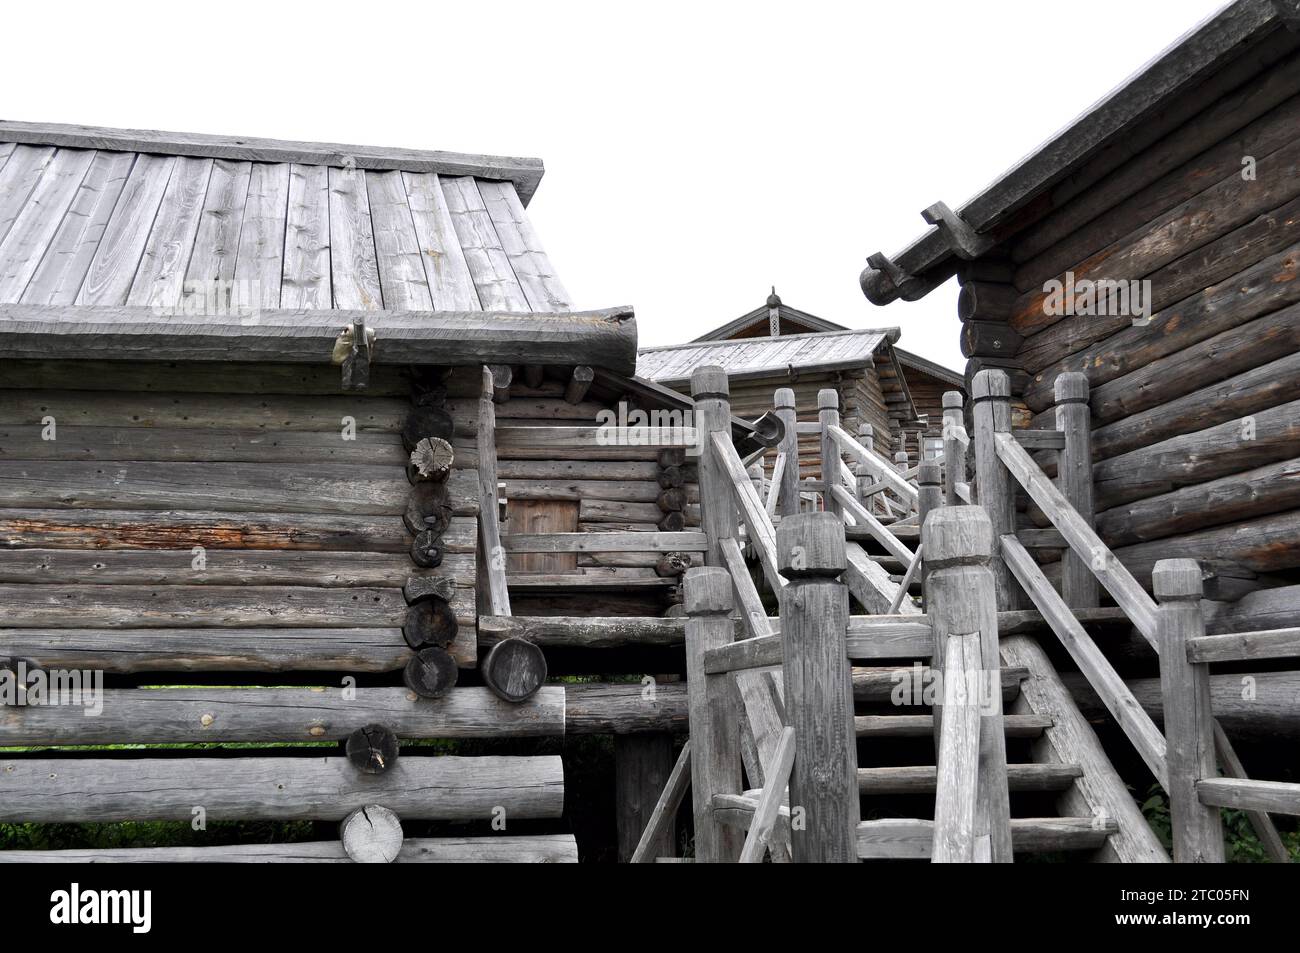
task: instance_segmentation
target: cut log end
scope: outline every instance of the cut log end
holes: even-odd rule
[[[438,438],[448,442],[454,437],[454,421],[450,414],[440,406],[418,405],[412,409],[405,422],[401,434],[404,447],[409,452],[414,451],[421,441],[426,438]]]
[[[680,576],[692,566],[691,554],[682,552],[669,552],[662,555],[655,567],[656,574],[661,577],[669,577]]]
[[[437,437],[426,437],[420,440],[410,455],[411,468],[416,478],[440,482],[445,481],[450,473],[455,459],[453,447],[447,440]]]
[[[458,625],[454,611],[447,601],[431,596],[414,603],[407,611],[406,619],[403,625],[403,635],[410,647],[417,650],[435,647],[442,649],[450,645],[457,635]]]
[[[377,724],[370,724],[354,731],[345,741],[345,753],[350,763],[361,773],[373,775],[381,774],[391,769],[396,763],[399,753],[399,744],[396,735],[387,727]]]
[[[403,517],[407,529],[416,535],[427,529],[441,534],[449,525],[452,512],[445,484],[429,481],[420,481],[413,485]]]
[[[344,850],[353,861],[359,863],[390,863],[396,860],[403,844],[403,834],[399,818],[390,810],[378,805],[369,805],[351,812],[341,823],[340,832]]]
[[[455,686],[458,675],[457,665],[453,657],[444,649],[435,647],[421,649],[407,664],[403,673],[404,684],[412,691],[424,698],[435,698],[443,695]]]
[[[418,566],[425,568],[436,568],[441,564],[445,551],[440,539],[441,534],[430,530],[422,530],[416,534],[410,552],[411,559]]]
[[[492,648],[482,665],[482,674],[485,684],[499,697],[508,702],[517,703],[528,699],[544,684],[547,674],[547,665],[542,650],[531,642],[517,638],[510,638],[500,642]]]

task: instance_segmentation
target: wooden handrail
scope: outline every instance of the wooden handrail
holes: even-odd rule
[[[846,512],[853,516],[857,523],[863,525],[871,534],[890,554],[906,565],[910,564],[914,558],[915,553],[905,545],[855,498],[842,487],[834,487],[831,494],[840,502]]]
[[[922,560],[922,545],[918,546],[900,584],[898,591],[891,604],[889,614],[894,614],[898,612],[917,573],[919,572]]]
[[[916,505],[919,494],[918,488],[908,482],[894,469],[893,464],[871,450],[866,449],[844,430],[837,426],[830,426],[827,431],[843,451],[855,457],[871,471],[876,480],[886,483],[890,489],[912,505]]]
[[[729,435],[721,432],[716,432],[711,435],[711,451],[730,479],[735,500],[745,522],[748,538],[757,550],[764,574],[773,590],[779,592],[787,583],[777,569],[775,530],[740,460]]]
[[[761,638],[773,635],[774,630],[763,606],[748,570],[737,539],[727,537],[719,541],[724,561],[732,579],[733,590],[740,607],[746,630],[752,638]]]
[[[980,712],[979,699],[970,691],[977,686],[981,665],[979,632],[947,635],[943,672],[944,711],[939,744],[932,861],[938,863],[990,861],[990,846],[987,833],[982,838],[976,833],[979,783]]]
[[[1032,557],[1016,537],[1004,534],[1001,538],[1002,554],[1013,574],[1046,620],[1091,686],[1162,786],[1168,789],[1165,739],[1150,717],[1047,579]]]
[[[1157,605],[1127,569],[1104,543],[1092,528],[1070,505],[1063,495],[1010,433],[998,432],[993,435],[998,456],[1006,467],[1062,535],[1069,547],[1081,558],[1158,653],[1156,626]]]
[[[1278,658],[1300,656],[1300,627],[1202,636],[1188,639],[1187,648],[1188,661],[1195,663],[1201,663]]]
[[[787,457],[785,451],[779,451],[774,463],[767,496],[764,502],[764,507],[769,518],[774,517],[780,495],[780,488],[783,481],[785,468],[787,464]]]

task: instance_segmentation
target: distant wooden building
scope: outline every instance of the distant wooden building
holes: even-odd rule
[[[730,378],[732,407],[740,417],[751,418],[771,408],[774,391],[785,386],[794,390],[799,421],[817,421],[817,390],[831,386],[838,392],[845,426],[856,434],[864,423],[871,426],[876,449],[889,456],[904,449],[914,461],[927,438],[932,448],[942,431],[941,393],[945,390],[963,390],[962,375],[896,347],[899,329],[851,329],[785,305],[774,289],[764,305],[683,345],[641,348],[638,356],[637,375],[686,393],[692,369],[711,364],[722,366]],[[815,437],[801,440],[801,472],[806,476],[818,472],[820,456]]]

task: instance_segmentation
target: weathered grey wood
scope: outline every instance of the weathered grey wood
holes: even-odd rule
[[[996,440],[999,433],[1011,440],[1010,383],[1006,372],[994,369],[979,372],[971,384],[971,394],[974,432],[973,436],[978,502],[988,515],[995,540],[1015,531],[1016,514],[1015,501],[1015,485],[1011,474],[999,455]],[[992,569],[997,587],[997,610],[1009,610],[1023,607],[1023,599],[1002,559],[994,559]]]
[[[765,776],[763,792],[756,809],[739,858],[740,863],[760,863],[770,844],[778,814],[793,767],[795,756],[795,728],[786,726],[782,732],[777,745],[773,768]]]
[[[1197,798],[1197,784],[1216,775],[1212,711],[1208,667],[1188,662],[1186,642],[1204,634],[1204,623],[1199,604],[1202,594],[1201,568],[1192,559],[1158,561],[1153,572],[1153,587],[1160,604],[1157,614],[1157,624],[1166,739],[1173,854],[1175,862],[1224,862],[1223,836],[1219,810],[1208,808]]]
[[[385,307],[380,281],[365,171],[353,167],[329,168],[329,212],[330,264],[333,301],[336,308],[361,311],[373,311]]]
[[[387,307],[403,310],[432,310],[434,305],[424,263],[425,258],[415,228],[413,213],[408,201],[402,171],[367,171],[365,178],[381,288]]]
[[[6,746],[60,745],[74,740],[79,744],[162,744],[341,741],[368,724],[383,724],[400,738],[482,739],[486,738],[562,736],[565,732],[565,688],[547,685],[523,705],[507,704],[484,688],[460,687],[435,700],[422,699],[403,688],[355,688],[355,698],[345,698],[341,687],[104,689],[102,713],[92,719],[54,706],[15,706],[0,726],[0,741]],[[75,733],[69,732],[71,718],[76,718]]]
[[[933,794],[937,792],[937,766],[918,766],[858,768],[858,788],[861,795]],[[1076,764],[1048,763],[1007,764],[1007,781],[1009,790],[1019,792],[1033,791],[1042,792],[1059,791],[1068,787],[1083,774],[1081,767]]]
[[[855,717],[855,729],[858,737],[902,737],[931,738],[934,733],[934,720],[932,715],[869,715]],[[1045,729],[1054,725],[1051,717],[1029,713],[1031,714],[1004,714],[1003,720],[1007,738],[1039,738]]]
[[[897,592],[889,607],[891,614],[899,612],[903,602],[907,596],[914,581],[918,581],[921,570],[923,555],[923,548],[919,546],[916,551],[904,574],[903,579],[899,584]]]
[[[932,861],[938,863],[970,863],[991,858],[991,836],[986,832],[977,834],[981,719],[979,700],[971,695],[971,689],[977,689],[980,663],[979,633],[950,634],[946,638],[944,665],[944,715],[939,743]]]
[[[918,616],[914,614],[877,616],[852,616],[849,620],[846,642],[848,657],[854,660],[915,657],[920,658],[930,658],[934,642],[932,629],[928,620],[917,622]]]
[[[1218,806],[1239,810],[1268,812],[1300,815],[1300,784],[1284,782],[1231,778],[1207,777],[1197,782],[1196,789],[1200,804],[1213,809],[1213,815],[1218,816]]]
[[[622,683],[581,683],[566,685],[566,734],[618,734],[648,731],[652,732],[665,731],[684,733],[688,730],[688,694],[685,684],[656,683],[652,686]]]
[[[1073,550],[1086,558],[1090,570],[1129,616],[1149,641],[1155,642],[1155,606],[1130,572],[1105,545],[1094,531],[1069,505],[1061,493],[1042,472],[1025,450],[1006,433],[993,434],[996,455],[1062,534]]]
[[[452,222],[464,253],[468,267],[484,309],[523,312],[532,310],[512,266],[475,179],[467,176],[442,176],[440,180]]]
[[[735,689],[729,675],[707,675],[702,667],[705,652],[733,641],[734,626],[729,616],[733,608],[730,574],[718,565],[690,569],[684,577],[685,603],[688,619],[686,633],[686,657],[692,746],[691,771],[695,826],[695,855],[698,862],[724,862],[737,860],[742,844],[740,837],[712,817],[712,798],[718,794],[739,794],[741,789]]]
[[[549,672],[542,648],[526,639],[506,638],[496,643],[481,664],[480,673],[486,685],[499,697],[511,703],[518,703],[526,700],[539,691]]]
[[[963,394],[959,391],[947,391],[942,395],[944,452],[943,477],[944,498],[946,505],[958,505],[964,501],[958,498],[956,487],[957,483],[967,483],[967,452],[970,441],[965,429],[963,406]]]
[[[709,435],[709,446],[702,458],[712,457],[720,467],[728,489],[727,502],[731,509],[733,525],[736,506],[744,519],[748,540],[755,549],[766,579],[772,590],[779,591],[785,584],[777,565],[775,530],[763,507],[758,495],[743,468],[728,433],[712,431]],[[710,560],[714,555],[715,539],[711,536]],[[719,565],[723,561],[719,552]],[[701,483],[702,496],[705,489]]]
[[[847,542],[846,547],[847,567],[843,578],[853,596],[869,614],[887,614],[894,605],[899,587],[891,578],[889,573],[867,555],[860,545],[855,542]],[[898,612],[920,614],[920,610],[907,598],[898,605]]]
[[[928,615],[933,630],[934,660],[946,659],[948,638],[979,633],[981,687],[992,685],[1002,667],[998,650],[997,583],[989,565],[996,552],[990,520],[983,507],[955,506],[932,511],[921,531],[930,574],[927,579]],[[990,861],[1009,864],[1012,854],[1008,821],[1009,816],[1008,773],[1001,693],[985,690],[990,697],[980,697],[978,807],[973,836],[982,857],[982,839],[988,839]],[[939,739],[943,739],[943,708],[935,706],[935,721]],[[946,684],[949,673],[940,668]]]
[[[290,168],[288,201],[279,306],[290,309],[326,309],[332,307],[332,290],[330,272],[329,209],[328,168],[318,165],[294,163]],[[463,304],[456,310],[469,310]]]
[[[286,226],[291,167],[287,164],[256,164],[252,166],[238,242],[238,249],[233,275],[236,282],[245,282],[252,286],[241,292],[242,300],[258,308],[277,308],[281,306],[282,277],[284,270],[284,252],[287,241]]]
[[[1015,538],[1002,539],[1002,552],[1015,577],[1029,595],[1075,663],[1104,701],[1107,709],[1138,752],[1159,783],[1167,789],[1168,781],[1165,738],[1139,704],[1105,656],[1076,619],[1063,597],[1057,594],[1023,546]]]
[[[481,371],[482,387],[479,403],[478,435],[479,459],[478,473],[479,517],[479,538],[482,556],[480,562],[486,574],[487,587],[486,591],[487,603],[492,615],[507,616],[511,615],[510,599],[506,577],[506,563],[499,524],[498,487],[496,468],[496,432],[494,398],[494,379],[490,368],[485,365]]]
[[[126,302],[149,234],[176,162],[176,157],[142,154],[137,157],[89,265],[74,303],[89,306],[121,305]],[[6,170],[10,169],[18,155],[14,154],[6,165]]]
[[[825,510],[841,516],[843,503],[834,493],[834,489],[842,489],[840,470],[842,462],[840,449],[829,428],[839,428],[840,423],[838,390],[832,388],[819,389],[817,396],[818,422],[820,433],[820,479],[827,489],[823,497]]]
[[[622,307],[603,311],[523,315],[506,311],[450,312],[367,310],[361,304],[377,287],[340,300],[340,309],[329,312],[286,309],[262,310],[256,323],[241,321],[238,315],[187,314],[182,317],[161,318],[151,308],[86,304],[71,316],[63,309],[46,305],[0,304],[0,355],[8,358],[128,359],[146,352],[151,360],[264,360],[328,364],[341,327],[359,320],[375,331],[378,343],[373,358],[376,363],[462,365],[489,362],[572,366],[574,352],[581,353],[591,366],[629,375],[634,372],[636,332],[631,310]]]
[[[1291,863],[1291,855],[1272,820],[1266,811],[1248,810],[1247,816],[1250,823],[1271,861],[1275,863]],[[1215,719],[1213,725],[1215,745],[1223,773],[1226,777],[1238,779],[1248,779],[1247,773],[1221,724]]]
[[[1058,489],[1083,521],[1090,524],[1093,520],[1093,491],[1089,409],[1088,405],[1089,389],[1087,376],[1078,372],[1059,375],[1055,382],[1056,430],[1064,437],[1057,470]],[[1074,609],[1098,606],[1098,584],[1083,556],[1071,549],[1062,554],[1061,593],[1067,606]]]
[[[453,689],[458,678],[458,670],[456,661],[448,652],[438,646],[431,646],[420,649],[409,657],[402,673],[403,684],[414,693],[423,698],[434,699],[441,697]]]
[[[706,653],[703,661],[704,671],[709,674],[720,674],[730,672],[737,672],[781,664],[783,656],[782,640],[779,634],[770,634],[759,637],[753,637],[716,647]]]
[[[400,821],[396,814],[381,805],[371,804],[351,812],[340,824],[340,839],[345,853],[354,863],[392,863],[399,856],[404,839]]]
[[[773,626],[761,601],[737,541],[730,538],[725,538],[719,542],[725,567],[731,575],[733,588],[745,627],[750,637],[754,639],[769,637],[773,634]]]
[[[1090,817],[1051,817],[1047,818],[1011,818],[1012,845],[1017,853],[1023,853],[1090,850],[1101,846],[1117,828],[1115,820]],[[926,819],[902,819],[888,818],[861,822],[858,829],[858,851],[860,859],[915,860],[931,859],[934,822]]]
[[[1066,436],[1064,432],[1059,430],[1027,429],[1016,429],[1011,432],[1019,443],[1028,450],[1063,450],[1066,445]]]
[[[567,310],[570,306],[570,297],[562,284],[530,223],[514,185],[507,181],[484,181],[479,176],[478,188],[503,249],[525,296],[534,310],[545,311]]]
[[[706,550],[707,539],[704,533],[696,532],[662,533],[658,532],[593,532],[547,534],[511,534],[501,540],[507,553],[603,553],[626,552],[702,552]]]
[[[344,749],[346,756],[355,769],[364,774],[378,775],[390,770],[396,763],[400,753],[398,737],[384,725],[371,722],[356,729],[346,739]]]
[[[185,286],[180,301],[215,299],[218,309],[234,305],[221,289],[221,284],[233,281],[240,235],[251,175],[251,163],[218,159],[213,162],[193,247],[190,251],[185,269]],[[246,305],[231,308],[241,315],[247,313]],[[201,309],[208,310],[205,304]]]
[[[116,848],[0,852],[0,863],[303,863],[351,863],[340,840],[284,844],[252,844],[205,847]],[[406,838],[394,863],[578,863],[577,843],[571,834],[515,836],[496,833],[489,837]]]
[[[875,478],[886,484],[889,490],[897,494],[906,503],[916,504],[918,489],[902,477],[896,468],[873,451],[868,451],[845,431],[836,425],[830,428],[829,432],[840,448],[866,466]]]
[[[627,645],[650,645],[667,646],[684,644],[686,620],[678,618],[616,616],[608,617],[576,616],[493,616],[481,615],[478,622],[479,644],[483,649],[509,638],[520,638],[548,647],[612,648]]]
[[[909,667],[879,666],[863,667],[853,667],[852,674],[855,701],[875,704],[895,704],[899,686],[910,683],[916,691],[923,691],[925,686],[938,676],[932,673],[931,666],[914,664]],[[1004,702],[1017,698],[1020,691],[1020,683],[1028,677],[1027,670],[1022,667],[1003,666],[1000,679]]]
[[[1204,663],[1290,657],[1300,655],[1300,628],[1293,628],[1190,637],[1187,642],[1187,656],[1190,663]]]
[[[915,553],[899,541],[887,527],[883,524],[844,487],[838,485],[832,488],[829,497],[837,502],[841,513],[846,512],[892,555],[905,565],[910,565]]]
[[[194,804],[204,805],[208,820],[293,819],[341,820],[351,811],[380,799],[402,817],[487,822],[500,807],[516,820],[559,817],[563,808],[563,778],[560,757],[403,757],[392,771],[378,777],[358,775],[343,757],[320,758],[158,759],[11,760],[0,763],[5,779],[4,814],[15,821],[80,823],[127,820],[190,820]]]
[[[691,755],[689,738],[683,746],[653,808],[628,863],[646,863],[664,855],[660,851],[671,846],[675,815],[690,784]]]
[[[568,404],[575,405],[581,403],[585,398],[594,378],[594,370],[588,365],[578,365],[573,368],[572,374],[564,394],[564,399]]]
[[[774,395],[775,411],[784,428],[782,438],[778,446],[778,453],[784,456],[786,463],[777,486],[777,512],[783,516],[799,512],[799,453],[795,394],[792,388],[778,388]],[[776,471],[772,477],[776,481]]]
[[[788,724],[794,729],[797,750],[790,786],[790,804],[805,811],[806,826],[792,832],[793,859],[797,862],[850,862],[856,860],[855,834],[860,815],[854,782],[857,763],[853,718],[853,695],[845,640],[848,621],[848,592],[836,578],[846,567],[842,520],[834,513],[788,515],[782,521],[777,535],[781,570],[791,582],[780,594],[782,639],[785,647],[782,667]]]
[[[92,150],[59,150],[49,161],[22,207],[10,221],[8,212],[13,207],[6,201],[4,234],[0,243],[0,296],[3,300],[16,301],[22,294],[72,202],[96,155]]]

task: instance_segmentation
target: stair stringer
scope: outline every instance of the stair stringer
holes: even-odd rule
[[[1105,862],[1169,863],[1171,859],[1141,813],[1092,728],[1079,709],[1044,651],[1032,637],[1016,634],[999,640],[1004,665],[1026,668],[1029,673],[1011,710],[1016,713],[1030,712],[1051,717],[1054,723],[1034,745],[1034,761],[1056,761],[1081,765],[1083,773],[1060,798],[1059,810],[1062,814],[1115,820],[1119,828],[1095,854],[1094,860]]]

